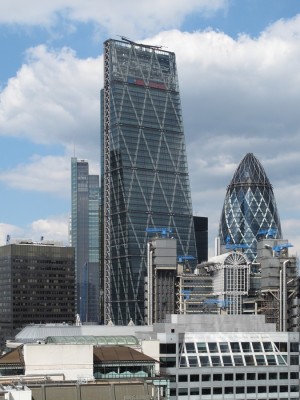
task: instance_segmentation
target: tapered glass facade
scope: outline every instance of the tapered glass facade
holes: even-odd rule
[[[100,318],[100,255],[99,224],[100,202],[99,175],[89,175],[89,163],[85,160],[79,160],[75,157],[71,159],[72,180],[71,184],[72,192],[72,206],[71,229],[71,243],[75,250],[76,282],[77,312],[80,316],[82,322],[99,322]]]
[[[105,320],[112,318],[116,324],[127,324],[131,318],[137,324],[144,324],[144,300],[145,296],[144,279],[147,270],[146,265],[147,243],[149,239],[146,229],[150,227],[163,227],[172,229],[178,244],[177,255],[191,255],[196,257],[196,251],[188,170],[175,58],[174,54],[154,47],[123,41],[109,40],[104,43],[104,62],[105,76],[102,107],[103,124],[102,137],[102,173],[103,251],[104,266]]]
[[[257,240],[259,235],[268,235],[268,231],[274,238],[282,238],[281,227],[280,221],[272,186],[269,181],[264,169],[259,161],[252,153],[248,153],[240,163],[227,189],[220,221],[219,232],[220,244],[225,247],[226,243],[250,246],[243,250],[251,261],[256,258],[257,250]]]

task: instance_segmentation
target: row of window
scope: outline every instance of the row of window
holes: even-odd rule
[[[287,343],[285,342],[276,343],[268,342],[207,342],[209,343],[201,342],[185,342],[185,352],[190,353],[239,353],[241,352],[246,353],[277,352],[287,352]],[[290,343],[290,352],[299,352],[299,343]]]
[[[268,380],[268,381],[281,379],[280,380],[292,379],[297,380],[299,379],[299,372],[278,372],[268,372],[270,373],[260,372],[256,373],[252,372],[250,373],[240,373],[210,374],[206,374],[198,375],[200,374],[182,375],[178,375],[178,382],[199,382],[201,379],[201,382],[236,381],[255,381]],[[176,375],[171,375],[170,378],[171,382],[176,382]]]
[[[203,395],[209,395],[214,394],[212,395],[233,394],[241,394],[248,393],[246,394],[257,393],[294,393],[299,392],[299,385],[293,385],[289,386],[287,385],[275,386],[259,386],[258,387],[252,386],[240,386],[234,387],[228,386],[224,388],[220,387],[216,387],[212,388],[208,387],[198,388],[178,388],[177,393],[175,388],[170,388],[170,396],[186,396],[190,395],[190,396],[202,394]]]

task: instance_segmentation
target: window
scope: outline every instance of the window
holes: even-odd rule
[[[190,388],[190,393],[191,397],[193,395],[199,395],[199,388]]]
[[[187,382],[188,381],[187,376],[188,375],[179,375],[178,377],[178,381],[181,382]]]
[[[278,351],[283,352],[287,352],[287,343],[285,342],[278,342],[274,343],[274,344],[278,350]]]
[[[244,358],[245,356],[245,361],[247,366],[250,366],[255,365],[253,356],[251,355],[245,355]]]
[[[199,359],[200,357],[200,362],[202,367],[209,366],[210,366],[210,364],[208,356],[200,356]]]
[[[236,381],[244,381],[245,379],[244,373],[237,373],[236,376]]]
[[[247,380],[255,380],[256,378],[256,374],[254,373],[247,373]]]
[[[290,358],[290,365],[299,365],[299,356],[297,355],[298,356],[294,355],[291,355]]]
[[[213,381],[222,381],[222,374],[213,374]]]
[[[202,377],[202,379],[201,379],[203,382],[208,381],[212,380],[211,379],[211,375],[207,374],[203,374]]]
[[[187,396],[188,394],[188,388],[178,388],[178,396]]]
[[[258,373],[258,378],[256,379],[261,380],[266,380],[267,379],[266,374],[267,373]]]
[[[197,343],[197,348],[199,353],[207,353],[206,343],[200,342],[202,343]]]
[[[255,355],[255,357],[257,365],[266,365],[265,357],[262,355]]]
[[[281,380],[282,379],[288,379],[288,372],[281,372],[279,376]]]
[[[280,386],[280,390],[281,394],[283,392],[288,392],[288,386],[287,385],[284,385]]]
[[[235,366],[244,366],[244,364],[242,356],[233,355],[235,356],[233,356],[234,360]]]
[[[192,367],[197,367],[198,365],[198,358],[195,356],[189,356],[188,358],[189,362],[189,366]]]
[[[211,393],[211,388],[202,388],[202,395],[210,395]]]
[[[180,367],[187,367],[187,363],[186,358],[185,356],[181,356],[180,361]]]
[[[226,381],[233,381],[233,374],[232,373],[228,373],[224,375],[225,382]]]
[[[254,352],[262,352],[262,347],[260,342],[252,342],[252,344]]]
[[[217,387],[213,388],[213,394],[222,394],[222,388],[220,387]]]
[[[298,352],[299,350],[299,344],[297,343],[290,343],[290,352]]]
[[[243,342],[241,343],[243,351],[244,352],[248,352],[246,353],[251,352],[252,352],[252,350],[250,346],[250,343],[248,342]]]
[[[240,347],[238,342],[231,342],[230,344],[232,352],[236,353],[239,352],[240,352]]]
[[[278,389],[277,386],[269,386],[269,393],[277,393]]]
[[[194,374],[193,374],[191,375],[190,376],[190,382],[198,382],[199,380],[199,375],[197,374],[198,375]]]
[[[222,355],[223,365],[226,366],[231,366],[233,365],[231,356],[227,356],[226,354],[226,356]]]
[[[229,347],[227,342],[221,342],[220,344],[219,342],[220,350],[223,353],[228,353],[230,352]]]
[[[208,347],[210,352],[213,353],[218,353],[218,350],[217,343],[208,343]]]
[[[297,372],[290,372],[290,379],[299,379],[299,373]]]
[[[194,343],[185,343],[186,348],[186,352],[189,353],[195,353],[195,348]]]
[[[258,393],[266,393],[267,391],[267,390],[266,386],[258,386]]]
[[[273,372],[270,372],[269,375],[269,380],[277,380],[277,373]]]
[[[256,392],[256,388],[254,387],[247,387],[247,393],[255,393]]]
[[[243,394],[245,392],[245,388],[243,387],[236,387],[236,394]]]
[[[271,342],[263,342],[264,351],[267,352],[273,352],[273,350]]]
[[[161,343],[160,346],[160,353],[163,354],[176,354],[176,344],[172,343]]]
[[[176,395],[176,388],[170,388],[170,396],[174,397],[173,396],[175,397]]]
[[[215,366],[221,366],[221,361],[220,356],[211,356],[212,365]]]
[[[277,363],[274,355],[266,355],[268,365],[277,365]]]
[[[176,357],[160,357],[160,361],[163,365],[162,366],[167,368],[176,367]],[[181,359],[184,358],[186,357],[181,357]]]
[[[233,394],[233,387],[225,387],[225,389],[224,393],[227,394]]]
[[[299,385],[291,385],[290,387],[290,391],[293,392],[299,392]]]

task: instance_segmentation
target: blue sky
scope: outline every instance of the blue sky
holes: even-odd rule
[[[12,0],[7,4],[0,4],[0,51],[2,55],[0,73],[0,141],[2,153],[0,160],[0,244],[4,244],[6,235],[38,239],[41,235],[49,239],[68,241],[68,220],[70,212],[70,159],[73,155],[90,160],[91,173],[99,173],[100,141],[99,93],[103,80],[102,43],[106,38],[121,35],[163,46],[176,53],[182,101],[194,212],[209,218],[210,245],[212,250],[226,189],[237,165],[247,152],[253,152],[262,163],[273,185],[285,237],[293,243],[297,253],[300,242],[300,121],[298,109],[300,98],[300,0],[175,0],[129,1],[113,0],[107,2],[100,0],[56,0],[43,2]]]

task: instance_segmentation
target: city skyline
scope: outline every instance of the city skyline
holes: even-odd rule
[[[194,213],[209,218],[209,248],[213,248],[226,186],[239,162],[247,152],[253,152],[262,163],[273,186],[282,225],[282,233],[294,246],[295,252],[300,247],[300,211],[297,199],[300,191],[299,162],[299,149],[300,122],[297,109],[299,101],[299,33],[300,7],[297,1],[278,1],[275,6],[268,0],[262,6],[258,0],[241,2],[227,0],[175,2],[140,4],[134,1],[126,8],[118,0],[111,7],[91,1],[88,6],[79,0],[74,7],[66,0],[61,0],[52,5],[26,5],[26,9],[16,0],[0,12],[1,51],[5,58],[0,75],[0,123],[2,156],[0,164],[1,197],[3,206],[0,215],[0,233],[1,245],[5,243],[6,236],[39,238],[42,234],[45,238],[68,241],[68,218],[70,214],[70,156],[89,159],[92,174],[100,174],[100,151],[99,92],[102,85],[103,66],[102,42],[110,37],[117,38],[120,34],[136,40],[163,46],[176,53]]]

